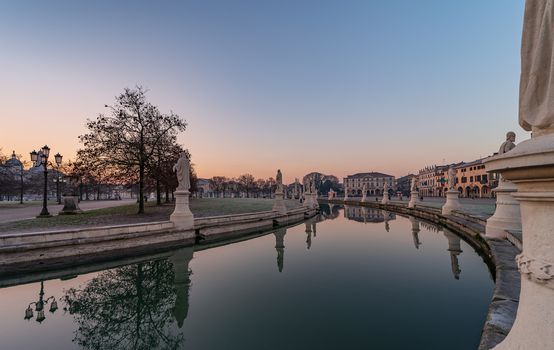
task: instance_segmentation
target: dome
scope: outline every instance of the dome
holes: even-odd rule
[[[16,156],[15,151],[13,151],[11,158],[5,162],[5,166],[8,167],[21,167],[22,165],[21,161],[18,160]]]

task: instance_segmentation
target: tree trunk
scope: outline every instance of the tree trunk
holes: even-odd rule
[[[143,214],[144,212],[144,186],[145,166],[143,161],[141,161],[139,167],[139,205],[138,214]]]
[[[158,179],[156,179],[156,195],[157,205],[161,205],[161,187],[160,180]]]
[[[169,194],[169,189],[166,185],[165,190],[165,201],[166,203],[170,203]]]

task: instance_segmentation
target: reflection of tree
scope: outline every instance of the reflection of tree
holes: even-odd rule
[[[172,315],[175,303],[174,274],[172,265],[168,260],[163,260],[122,267],[104,272],[95,277],[82,289],[70,288],[64,298],[70,313],[74,316],[78,326],[74,340],[85,349],[170,349],[177,348],[184,340],[183,334],[173,335],[168,328],[175,321]]]

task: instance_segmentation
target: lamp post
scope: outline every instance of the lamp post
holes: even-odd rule
[[[36,321],[40,323],[45,320],[44,308],[51,300],[49,312],[54,313],[58,309],[58,305],[56,300],[54,296],[50,296],[50,297],[44,300],[44,283],[45,282],[41,281],[41,288],[39,294],[39,300],[34,302],[30,302],[25,312],[24,320],[30,320],[33,316],[33,310],[30,305],[35,305],[35,310],[37,313]]]
[[[49,163],[48,160],[50,149],[46,144],[41,150],[40,153],[35,151],[30,152],[31,160],[34,164],[35,167],[43,166],[44,171],[44,184],[43,203],[43,207],[38,217],[49,217],[51,216],[47,208],[47,192],[48,188],[47,184],[48,166]],[[58,167],[61,165],[62,157],[58,152],[55,156],[55,161]]]
[[[54,157],[55,157],[55,162],[57,166],[56,173],[57,177],[56,178],[56,189],[57,203],[60,204],[61,204],[61,198],[59,185],[60,179],[59,173],[60,175],[59,168],[62,162],[62,154],[61,156],[58,152]]]

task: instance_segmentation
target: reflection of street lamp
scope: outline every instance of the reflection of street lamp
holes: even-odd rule
[[[52,296],[44,300],[44,283],[45,282],[41,281],[41,288],[39,294],[39,300],[35,302],[30,303],[25,311],[25,315],[24,319],[27,320],[31,319],[33,316],[33,310],[30,305],[35,305],[35,310],[37,313],[36,321],[40,323],[45,320],[44,306],[51,300],[49,312],[54,313],[58,308],[56,299]]]
[[[47,168],[49,163],[48,164],[48,160],[50,149],[46,144],[41,150],[41,154],[35,151],[30,152],[31,160],[34,164],[35,168],[42,165],[44,169],[44,184],[43,203],[43,207],[39,217],[50,217],[47,207],[47,176],[48,172]],[[61,165],[62,160],[62,156],[58,153],[53,157],[55,157],[55,161],[58,167]],[[40,160],[38,159],[40,154]],[[49,164],[52,165],[52,163]]]

